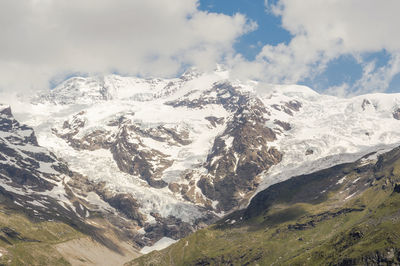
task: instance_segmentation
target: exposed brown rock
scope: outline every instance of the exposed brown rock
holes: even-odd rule
[[[189,98],[190,94],[198,92],[196,91],[192,91],[187,94],[183,97],[177,100],[164,103],[167,105],[170,105],[174,107],[178,107],[185,106],[189,108],[199,109],[203,109],[205,105],[215,104],[223,106],[227,111],[235,112],[241,105],[245,104],[248,98],[249,94],[238,93],[237,94],[238,90],[228,82],[221,82],[215,84],[212,89],[202,92],[200,96],[193,99]]]
[[[177,193],[180,191],[180,185],[177,183],[170,183],[168,186],[168,187],[172,192]]]
[[[219,218],[208,211],[205,216],[201,218],[195,220],[192,225],[178,218],[171,216],[163,218],[160,214],[156,213],[152,213],[152,216],[156,219],[157,223],[153,224],[146,224],[144,228],[146,234],[142,235],[137,235],[135,238],[135,242],[139,243],[143,246],[151,246],[160,239],[165,236],[177,240],[182,238],[188,235],[198,229],[201,229],[214,222]]]
[[[367,106],[371,105],[371,103],[368,99],[364,99],[361,106],[362,106],[363,111],[366,110]]]
[[[281,111],[281,109],[280,105],[276,104],[272,104],[274,105],[271,105],[271,107],[278,111]]]
[[[314,153],[314,151],[310,148],[306,150],[305,155],[310,155]]]
[[[400,120],[400,108],[396,109],[393,113],[393,118],[397,119],[395,120]]]
[[[163,218],[159,215],[154,213],[153,215],[158,223],[152,224],[147,224],[144,229],[145,229],[145,234],[142,236],[137,235],[137,238],[142,240],[144,245],[151,246],[160,239],[165,236],[176,240],[184,237],[193,232],[194,232],[195,228],[188,223],[184,222],[180,219],[178,219],[172,216],[166,217],[168,218]]]
[[[118,134],[112,134],[105,130],[95,130],[88,133],[81,137],[77,138],[77,134],[85,127],[85,112],[80,112],[72,117],[70,120],[64,122],[62,130],[53,129],[54,134],[66,140],[70,145],[76,149],[94,150],[102,148],[105,149],[110,149],[117,164],[120,170],[130,174],[137,175],[148,182],[149,185],[159,188],[168,185],[160,179],[163,171],[173,163],[165,157],[167,156],[156,150],[150,149],[143,144],[141,138],[151,138],[157,141],[168,143],[170,145],[187,145],[191,143],[188,130],[182,129],[169,128],[165,126],[161,125],[154,128],[147,128],[143,129],[137,124],[129,120],[122,116],[109,122],[109,126],[113,126],[118,127]]]
[[[281,102],[281,105],[275,104],[271,105],[271,107],[278,111],[283,111],[288,114],[288,115],[293,116],[293,112],[295,112],[299,111],[302,106],[303,105],[299,102],[295,100],[291,100],[293,101],[285,102]]]
[[[5,116],[9,118],[13,116],[12,115],[11,109],[9,106],[5,108],[1,110],[0,109],[0,114]]]
[[[133,198],[131,194],[125,193],[121,193],[113,196],[109,198],[105,199],[109,204],[120,211],[124,214],[130,219],[137,221],[139,226],[143,226],[144,224],[145,219],[144,215],[140,213],[138,209],[139,209],[140,205],[138,204],[136,199]]]
[[[151,186],[159,188],[167,186],[167,183],[160,179],[163,171],[171,165],[172,161],[166,159],[167,156],[156,150],[144,149],[140,149],[139,144],[129,142],[130,127],[126,126],[123,126],[116,137],[116,142],[111,146],[111,151],[116,162],[120,170],[133,175],[137,175],[148,182]]]
[[[287,131],[290,130],[291,130],[291,125],[289,123],[278,120],[274,120],[274,124],[278,125],[283,128],[283,129]]]
[[[263,116],[268,113],[264,105],[259,99],[244,95],[237,91],[231,89],[231,93],[238,98],[242,97],[243,104],[237,109],[232,119],[227,122],[227,126],[224,132],[215,139],[213,147],[209,155],[205,166],[210,174],[202,176],[198,184],[203,194],[212,200],[219,200],[219,210],[227,211],[237,206],[244,197],[239,195],[244,195],[253,192],[258,185],[259,181],[256,177],[259,174],[280,161],[282,156],[276,149],[267,147],[267,141],[272,141],[276,139],[275,133],[269,128],[265,126],[266,118]]]
[[[285,102],[285,106],[294,111],[299,111],[302,106],[302,105],[299,101],[293,100],[291,101],[290,101],[286,103]]]
[[[204,118],[209,121],[213,127],[217,127],[215,126],[220,125],[224,123],[224,119],[223,117],[219,118],[218,118],[214,116],[209,116]]]

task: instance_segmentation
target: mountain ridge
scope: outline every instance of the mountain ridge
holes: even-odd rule
[[[362,156],[379,150],[384,151],[399,145],[400,121],[396,118],[400,102],[400,95],[373,94],[344,99],[319,94],[307,87],[295,85],[267,85],[251,81],[230,80],[228,71],[220,70],[212,73],[189,72],[178,78],[170,79],[144,79],[114,75],[103,77],[71,78],[50,91],[32,98],[31,102],[14,105],[17,119],[34,128],[39,143],[67,163],[70,170],[82,176],[84,181],[75,178],[71,184],[78,192],[81,187],[88,187],[122,216],[135,224],[132,234],[133,241],[139,248],[151,246],[162,238],[177,240],[214,222],[230,212],[246,207],[249,202],[259,191],[297,175],[310,173],[339,164],[353,161]],[[83,193],[83,200],[90,202],[95,199],[87,193]]]

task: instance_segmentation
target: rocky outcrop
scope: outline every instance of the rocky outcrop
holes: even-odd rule
[[[388,248],[368,255],[364,255],[361,259],[350,259],[351,262],[354,262],[354,264],[376,265],[399,265],[400,263],[400,250],[397,248]],[[347,262],[345,258],[340,265],[345,265]]]
[[[143,148],[140,144],[140,139],[130,138],[130,132],[135,132],[136,126],[127,126],[123,125],[117,135],[115,141],[110,149],[117,164],[120,170],[133,175],[136,175],[147,181],[149,185],[157,188],[161,188],[168,185],[161,178],[162,172],[173,163],[166,158],[167,156],[157,150]]]
[[[64,169],[63,165],[57,161],[54,155],[50,153],[45,149],[39,146],[35,135],[33,129],[25,125],[21,125],[13,116],[10,107],[0,110],[0,140],[0,177],[11,186],[18,188],[28,186],[30,189],[38,192],[52,189],[55,185],[48,180],[59,181],[61,180],[55,175],[56,169]]]
[[[274,120],[274,124],[278,125],[279,126],[286,131],[292,130],[290,129],[292,128],[290,124],[291,123],[289,123],[282,121],[278,120]]]
[[[110,147],[112,143],[112,137],[110,132],[106,130],[102,129],[98,129],[79,135],[80,131],[84,128],[87,122],[86,116],[86,111],[81,111],[68,120],[64,121],[63,125],[61,129],[53,128],[52,130],[54,134],[63,139],[66,140],[69,145],[76,149],[81,150],[91,150],[91,151],[103,148],[106,149]]]
[[[153,214],[157,222],[153,224],[149,224],[144,227],[145,233],[143,239],[149,239],[145,245],[151,245],[160,239],[165,236],[176,240],[184,237],[191,233],[195,230],[191,224],[183,222],[183,221],[172,216],[164,218],[156,214]]]
[[[292,113],[294,112],[298,112],[302,106],[302,105],[299,101],[293,100],[292,100],[288,102],[281,102],[281,104],[275,104],[271,105],[271,107],[278,111],[282,111],[291,116],[295,115]]]
[[[368,99],[364,99],[361,106],[363,111],[365,111],[368,107],[372,105],[370,101]]]
[[[0,105],[0,131],[10,133],[2,138],[12,143],[18,145],[26,144],[30,144],[35,146],[39,146],[35,135],[33,129],[25,125],[22,125],[13,117],[11,109],[9,106],[4,107]]]
[[[397,120],[400,120],[400,108],[399,108],[395,110],[392,115],[393,115],[393,118]]]
[[[157,188],[165,187],[168,184],[160,179],[163,171],[171,165],[172,161],[168,159],[166,155],[159,151],[146,146],[144,139],[150,139],[158,142],[165,143],[172,146],[187,145],[191,143],[188,130],[182,129],[171,128],[161,125],[154,128],[142,128],[140,124],[132,121],[128,119],[123,115],[116,119],[109,121],[108,126],[113,128],[110,130],[98,129],[85,131],[85,122],[86,124],[85,112],[82,111],[75,115],[69,120],[65,121],[61,129],[53,128],[53,133],[59,137],[64,139],[74,148],[80,150],[88,150],[109,149],[111,152],[120,170],[129,174],[138,176],[147,181],[150,186]]]
[[[211,105],[211,104],[224,106],[223,107],[227,110],[231,112],[236,112],[239,107],[246,104],[249,98],[249,93],[239,92],[238,88],[234,87],[231,83],[227,82],[220,82],[215,84],[210,90],[206,90],[202,92],[199,92],[195,90],[191,91],[182,97],[177,100],[171,101],[165,103],[166,105],[170,105],[174,107],[180,107],[184,106],[189,108],[193,108],[202,109],[207,105]],[[191,97],[196,94],[200,94],[195,97]]]
[[[216,221],[218,218],[215,214],[209,213],[203,217],[196,220],[192,223],[185,222],[180,219],[173,216],[163,217],[155,212],[151,214],[155,219],[157,223],[146,224],[144,227],[144,235],[137,235],[134,240],[142,246],[151,246],[160,239],[165,236],[176,240],[183,238],[199,229],[205,228],[208,225]]]
[[[299,101],[295,100],[290,100],[292,101],[286,102],[284,104],[285,106],[293,111],[299,111],[302,106],[302,105]]]
[[[245,198],[244,196],[254,191],[257,186],[259,181],[257,177],[260,173],[267,170],[273,165],[279,162],[282,158],[282,154],[274,148],[268,147],[267,143],[276,139],[275,133],[269,128],[265,126],[266,119],[265,116],[268,112],[262,102],[258,99],[241,93],[233,87],[229,87],[229,95],[234,98],[240,99],[241,105],[236,106],[235,112],[232,117],[227,123],[225,131],[215,139],[213,147],[207,158],[205,166],[209,174],[201,178],[198,184],[204,195],[213,200],[219,201],[218,209],[226,211],[238,206],[239,202]],[[224,106],[232,111],[232,107],[229,103]],[[226,89],[228,85],[224,84],[221,88]]]
[[[107,198],[103,196],[103,199],[107,202],[113,207],[120,211],[124,214],[126,215],[126,217],[132,220],[137,221],[139,226],[143,226],[144,225],[145,217],[139,210],[140,205],[138,204],[137,200],[133,198],[131,194],[125,193],[120,193]]]
[[[310,148],[308,148],[305,153],[306,156],[314,154],[314,150]]]
[[[122,223],[128,228],[133,228],[135,231],[138,226],[143,226],[146,222],[146,216],[139,211],[140,206],[136,199],[134,199],[130,193],[117,193],[106,186],[107,185],[103,182],[96,183],[89,180],[85,177],[76,173],[72,173],[72,177],[68,180],[67,187],[70,192],[71,197],[84,206],[90,207],[94,204],[87,199],[90,193],[95,193],[99,198],[119,212],[116,216],[109,213],[106,216],[110,218],[110,223],[115,223],[116,226]],[[97,208],[90,208],[93,210]],[[118,216],[122,216],[124,218],[118,217]]]
[[[222,117],[218,118],[214,116],[209,116],[204,118],[209,121],[212,126],[215,127],[218,125],[222,125],[224,122],[224,118]]]

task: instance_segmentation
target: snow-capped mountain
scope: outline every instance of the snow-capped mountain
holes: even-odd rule
[[[107,192],[100,197],[128,218],[137,222],[143,235],[154,242],[164,236],[176,239],[230,211],[245,206],[256,191],[299,174],[308,173],[340,163],[352,161],[373,151],[385,150],[395,146],[400,142],[400,94],[372,94],[345,99],[319,94],[304,86],[292,85],[267,85],[251,81],[244,82],[230,79],[227,71],[218,70],[212,73],[199,73],[192,70],[177,79],[143,79],[113,75],[102,77],[71,78],[49,92],[44,92],[33,98],[32,102],[13,106],[17,119],[35,129],[38,143],[66,162],[70,170],[83,176],[91,183]],[[135,206],[132,211],[125,211],[129,206]]]
[[[137,208],[136,200],[128,194],[118,193],[112,193],[106,188],[100,184],[92,182],[80,174],[70,170],[67,164],[56,156],[46,148],[39,145],[34,130],[26,125],[20,123],[15,119],[9,106],[0,105],[0,192],[2,199],[2,205],[10,209],[20,211],[35,221],[60,222],[65,223],[90,236],[111,249],[119,249],[119,243],[109,242],[107,235],[110,230],[135,239],[142,220]],[[137,241],[127,241],[139,248],[146,243],[141,244],[139,235]]]

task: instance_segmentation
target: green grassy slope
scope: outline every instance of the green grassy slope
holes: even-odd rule
[[[34,222],[21,213],[8,209],[0,205],[0,252],[2,255],[0,258],[0,265],[70,265],[57,251],[54,246],[59,243],[82,237],[84,235],[65,223],[52,221],[40,222]]]
[[[130,265],[343,265],[384,264],[399,263],[400,256],[400,148],[379,157],[377,162],[358,161],[354,163],[341,165],[315,173],[297,177],[270,187],[256,196],[247,209],[233,213],[216,224],[192,234],[166,249],[152,252],[133,261]]]

